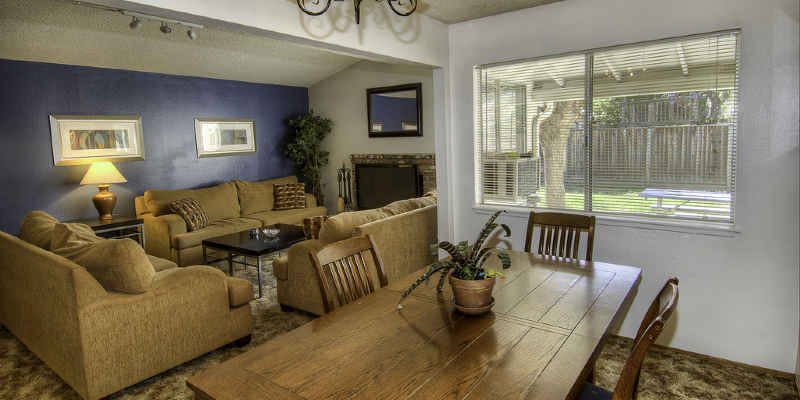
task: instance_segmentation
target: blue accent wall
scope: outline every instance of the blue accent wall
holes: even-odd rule
[[[301,171],[283,155],[283,150],[293,135],[285,120],[309,112],[308,89],[304,88],[76,66],[6,60],[0,60],[0,199],[0,230],[16,235],[23,216],[31,210],[44,210],[61,221],[98,217],[90,198],[97,192],[96,185],[78,185],[90,166],[54,166],[49,115],[76,115],[141,116],[146,160],[114,163],[128,182],[111,185],[110,191],[119,197],[114,214],[134,214],[134,198],[149,189],[181,189],[205,187],[234,179],[255,181],[290,175],[303,179]],[[257,155],[197,158],[194,124],[194,118],[251,118],[255,120]]]

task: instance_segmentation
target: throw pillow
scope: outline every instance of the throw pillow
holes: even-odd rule
[[[274,184],[274,210],[286,210],[300,208],[305,208],[305,191],[304,193],[305,184],[301,183],[289,183],[285,184]]]
[[[138,243],[129,238],[119,239],[106,239],[96,236],[90,227],[84,224],[68,223],[61,223],[54,226],[51,248],[54,253],[70,260],[86,269],[105,289],[134,294],[146,291],[150,286],[155,275],[155,271],[144,250]]]
[[[174,213],[182,217],[186,223],[187,231],[192,231],[200,229],[208,225],[209,224],[209,220],[196,198],[187,198],[182,200],[171,203],[170,208]]]
[[[303,229],[306,240],[311,239],[319,239],[319,232],[321,228],[323,223],[330,217],[327,216],[316,216],[303,219]]]
[[[31,211],[25,215],[20,226],[19,234],[19,238],[27,242],[37,246],[45,250],[50,250],[52,233],[55,226],[59,221],[43,211]]]

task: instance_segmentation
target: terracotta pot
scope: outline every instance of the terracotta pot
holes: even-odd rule
[[[455,277],[451,274],[448,278],[453,291],[455,304],[462,307],[472,309],[482,309],[492,304],[492,291],[495,284],[495,278],[472,280],[463,280]]]

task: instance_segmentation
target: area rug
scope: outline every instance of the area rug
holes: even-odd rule
[[[749,399],[799,400],[793,379],[784,375],[766,373],[656,347],[651,350],[643,366],[639,400],[693,399],[714,400]],[[184,383],[190,377],[253,348],[314,319],[314,315],[301,312],[281,312],[276,299],[275,279],[270,266],[263,268],[264,296],[252,302],[254,331],[252,342],[241,348],[228,345],[111,395],[111,399],[162,400],[193,399],[192,393]],[[5,328],[0,328],[0,399],[54,399],[79,400],[80,396],[31,352]],[[612,337],[606,345],[596,366],[596,379],[599,386],[612,390],[630,351],[630,340]],[[256,268],[236,267],[234,276],[254,282],[254,298],[258,294]],[[219,263],[215,266],[227,273],[227,264]]]

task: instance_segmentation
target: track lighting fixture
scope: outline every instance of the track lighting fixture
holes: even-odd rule
[[[203,28],[203,25],[180,21],[151,15],[138,13],[125,10],[118,10],[124,15],[133,17],[133,20],[129,25],[132,30],[139,29],[142,25],[141,20],[147,20],[161,22],[160,31],[167,34],[171,33],[172,29],[169,25],[170,24],[188,27],[187,36],[193,40],[197,38],[197,34],[195,30]]]
[[[138,18],[134,16],[132,21],[129,25],[132,30],[135,30],[141,27],[142,23]]]

